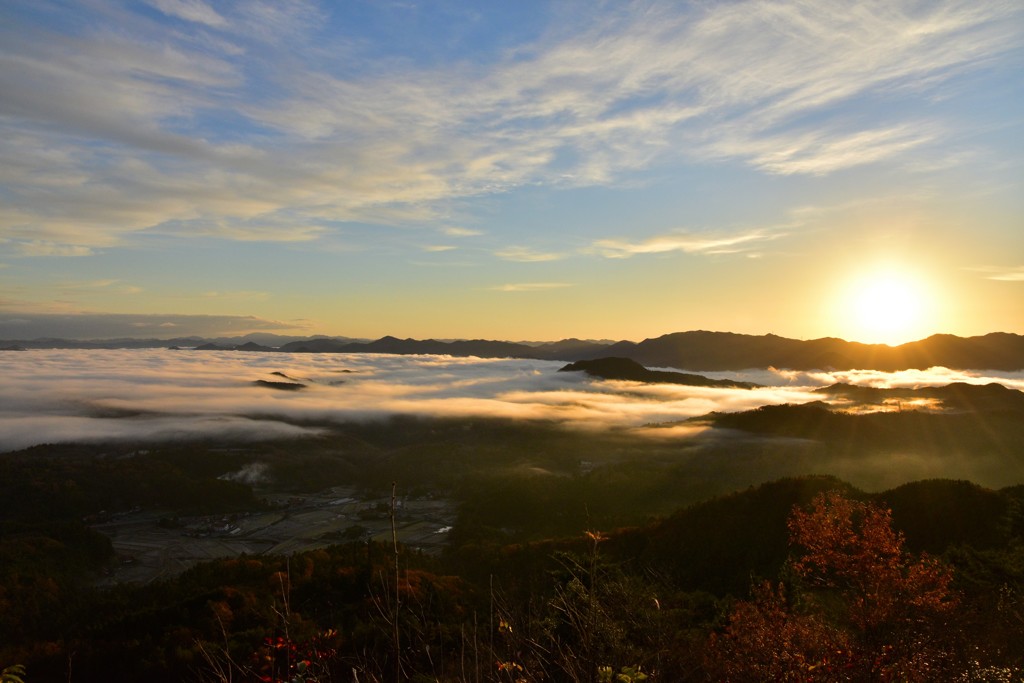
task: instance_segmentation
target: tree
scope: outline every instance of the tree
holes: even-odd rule
[[[903,536],[892,528],[890,512],[873,504],[851,500],[836,491],[817,495],[808,511],[795,507],[788,522],[791,544],[797,552],[788,563],[789,586],[758,585],[751,600],[736,603],[725,628],[711,639],[707,666],[725,680],[783,680],[816,681],[851,680],[943,680],[955,664],[948,620],[958,601],[950,588],[953,573],[933,557],[910,555],[903,550]]]
[[[827,592],[838,592],[846,609],[846,619],[862,636],[869,637],[877,631],[884,632],[947,612],[955,606],[956,598],[949,588],[953,577],[951,570],[936,559],[925,555],[915,557],[903,551],[904,536],[892,528],[891,512],[874,504],[854,501],[833,491],[817,496],[808,512],[795,507],[789,521],[790,543],[803,549],[803,553],[791,565],[796,575],[810,588]]]
[[[706,668],[713,679],[723,681],[842,681],[849,663],[849,645],[846,634],[828,624],[820,615],[791,608],[784,585],[765,581],[753,587],[751,599],[737,602],[730,613],[727,624],[721,633],[712,634],[706,655]]]

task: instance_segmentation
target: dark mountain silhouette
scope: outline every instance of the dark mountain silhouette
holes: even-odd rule
[[[195,350],[200,351],[223,351],[234,350],[233,347],[219,345],[211,342],[195,347]]]
[[[705,371],[731,371],[772,367],[801,370],[826,369],[873,369],[890,371],[914,368],[924,369],[938,365],[952,368],[1004,370],[1024,369],[1024,336],[1005,333],[966,338],[941,335],[895,347],[882,344],[865,344],[834,338],[807,340],[789,339],[770,334],[761,336],[719,332],[694,331],[669,334],[637,343],[624,341],[608,344],[571,339],[538,345],[486,340],[462,340],[452,341],[401,339],[388,335],[372,342],[344,342],[328,339],[295,342],[283,345],[280,351],[307,352],[425,354],[577,361],[613,357],[628,358],[648,367],[666,367]]]
[[[239,351],[270,352],[278,350],[277,349],[256,343],[251,341],[235,347],[234,350]]]
[[[969,545],[976,548],[987,548],[999,546],[1007,541],[1007,533],[1011,531],[1008,518],[1018,506],[1009,492],[997,492],[967,481],[941,479],[910,482],[875,496],[890,510],[900,529],[906,533],[908,547],[915,552],[923,551],[936,555],[940,554],[951,545]]]
[[[0,340],[1,345],[17,345],[29,349],[96,349],[165,348],[169,346],[176,346],[184,348],[192,348],[215,340],[196,337],[180,337],[168,339],[162,339],[148,338],[144,339],[132,338],[120,338],[97,340],[84,340],[44,337],[31,339]]]
[[[510,342],[481,340],[451,341],[443,352],[458,356],[467,355],[486,357],[510,357],[531,358],[544,357],[541,353],[530,354],[528,345]]]
[[[915,482],[873,495],[860,491],[847,482],[828,476],[806,476],[778,480],[692,505],[644,527],[625,530],[612,534],[602,546],[603,555],[668,575],[687,588],[740,595],[749,589],[751,576],[776,577],[791,552],[787,522],[795,506],[806,507],[818,493],[835,490],[851,498],[871,500],[891,509],[894,527],[905,534],[908,549],[939,554],[952,546],[969,546],[978,550],[1006,545],[1018,502],[1010,488],[996,491],[963,481],[935,479]]]
[[[883,388],[858,386],[842,383],[816,389],[815,392],[832,396],[841,396],[860,403],[879,404],[889,401],[930,399],[942,402],[942,408],[950,410],[983,411],[1017,411],[1024,410],[1024,392],[1007,388],[1003,384],[993,383],[978,385],[959,382],[939,387],[902,388]]]
[[[822,491],[839,490],[850,496],[858,493],[850,484],[829,476],[808,476],[781,480],[693,505],[647,527],[625,531],[612,537],[602,547],[602,553],[665,573],[689,590],[705,590],[718,594],[740,594],[749,589],[751,575],[776,576],[789,554],[787,521],[795,505],[806,506]]]
[[[534,346],[512,342],[485,340],[458,340],[452,341],[400,339],[390,335],[370,342],[341,342],[330,339],[321,339],[293,342],[280,347],[279,351],[304,353],[308,352],[331,353],[376,353],[406,355],[433,354],[458,356],[499,357],[541,359],[572,359],[576,352],[590,353],[604,347],[597,344],[580,343],[563,344],[559,343]]]
[[[724,379],[718,380],[699,375],[666,371],[655,371],[647,369],[635,361],[626,358],[610,357],[601,359],[577,361],[561,368],[559,372],[582,371],[589,375],[605,379],[625,380],[649,383],[663,383],[696,386],[723,387],[751,389],[760,386],[752,383]]]
[[[872,369],[887,371],[943,366],[948,368],[1010,371],[1024,369],[1024,335],[997,333],[965,338],[942,334],[894,347],[882,344],[865,344],[834,338],[800,340],[768,335],[749,335],[723,332],[691,331],[668,334],[639,342],[621,341],[612,344],[571,339],[548,343],[532,344],[478,339],[453,341],[402,339],[389,335],[373,341],[362,341],[336,337],[319,337],[289,341],[274,349],[253,339],[239,345],[228,339],[209,340],[189,337],[166,340],[118,340],[84,341],[53,339],[19,340],[0,340],[0,345],[30,348],[149,348],[175,346],[202,349],[329,353],[439,354],[448,355],[574,361],[614,357],[628,358],[648,367],[668,367],[694,371],[733,371],[770,367],[800,370],[831,369]]]
[[[885,371],[909,369],[925,369],[936,366],[969,369],[1015,370],[1024,368],[1024,336],[1004,333],[994,333],[979,337],[962,338],[949,335],[934,335],[926,339],[894,347],[882,344],[865,344],[833,338],[824,338],[806,341],[783,338],[772,334],[760,336],[718,332],[693,331],[670,334],[640,342],[631,352],[621,354],[649,366],[674,367],[692,370],[715,371],[773,367],[801,370],[824,369],[875,369]]]
[[[195,346],[195,350],[206,351],[210,350],[215,351],[238,351],[261,352],[277,352],[276,348],[264,346],[253,342],[249,342],[239,345],[235,345],[212,342]]]
[[[923,458],[962,457],[974,462],[993,457],[1002,463],[1001,467],[1016,467],[1024,450],[1024,437],[1019,426],[1024,422],[1024,393],[997,385],[975,386],[961,384],[922,390],[922,396],[939,400],[944,410],[903,409],[862,412],[850,412],[819,401],[802,404],[765,405],[752,410],[732,413],[712,413],[700,418],[714,427],[735,430],[770,438],[779,437],[799,439],[817,443],[832,455],[856,458],[868,453],[914,454]],[[877,391],[868,395],[877,397]]]
[[[284,382],[264,380],[256,380],[252,383],[255,385],[277,390],[290,391],[297,391],[307,387],[307,385],[295,382]]]
[[[163,348],[174,347],[190,349],[211,344],[223,349],[234,349],[251,343],[263,348],[275,350],[283,344],[305,341],[316,338],[258,333],[253,333],[242,336],[205,338],[194,336],[167,338],[117,338],[84,340],[46,337],[27,340],[0,340],[0,345],[18,345],[28,349],[41,348],[96,349],[141,348]],[[340,345],[365,340],[343,337],[331,337]]]
[[[279,351],[285,352],[306,353],[333,353],[344,352],[353,343],[330,338],[314,338],[312,339],[295,341],[284,344],[279,347]]]
[[[602,350],[602,352],[593,352],[597,355],[591,355],[591,357],[597,357],[601,355],[612,356],[618,356],[634,358],[638,344],[631,341],[619,341]]]
[[[976,385],[959,382],[942,387],[936,387],[930,392],[937,398],[943,401],[947,408],[972,411],[983,411],[1006,410],[1017,411],[1024,410],[1024,392],[1008,388],[1000,383],[990,383],[983,385]],[[928,389],[921,389],[927,394]]]
[[[631,342],[619,342],[615,344],[602,343],[582,340],[572,338],[554,342],[533,346],[535,358],[543,360],[587,359],[611,355],[609,351],[614,349],[618,344],[631,344]]]
[[[209,340],[220,343],[227,344],[240,344],[246,342],[254,342],[261,345],[276,348],[288,343],[321,337],[324,335],[316,335],[312,337],[305,335],[282,335],[270,333],[260,333],[258,332],[236,337],[221,337]],[[366,341],[363,339],[335,336],[330,337],[344,343],[359,341]]]

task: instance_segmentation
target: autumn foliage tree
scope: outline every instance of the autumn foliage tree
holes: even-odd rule
[[[722,680],[858,681],[875,680],[923,681],[946,680],[956,666],[953,643],[956,633],[948,624],[958,600],[951,590],[952,572],[936,559],[904,552],[902,534],[893,529],[890,512],[874,504],[851,500],[836,491],[818,495],[807,510],[795,508],[788,522],[790,540],[795,552],[788,566],[789,581],[775,585],[767,582],[755,587],[751,600],[736,603],[725,627],[710,640],[707,665],[712,675]]]
[[[834,492],[821,495],[814,502],[810,511],[795,509],[789,521],[791,543],[804,551],[792,564],[796,574],[810,587],[838,591],[844,600],[850,625],[866,636],[946,612],[955,605],[955,596],[950,592],[951,571],[939,561],[926,555],[915,557],[903,551],[904,536],[892,528],[890,511],[873,504],[853,501]]]

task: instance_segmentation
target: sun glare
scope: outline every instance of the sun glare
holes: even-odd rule
[[[858,278],[849,286],[840,315],[843,325],[854,340],[869,343],[881,343],[897,345],[926,336],[931,303],[929,294],[921,281],[908,273],[893,271],[876,271]]]

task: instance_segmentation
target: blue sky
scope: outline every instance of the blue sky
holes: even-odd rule
[[[691,328],[898,343],[936,333],[1024,332],[1024,6],[1014,0],[850,3],[823,1],[650,3],[260,2],[39,0],[3,3],[0,14],[0,338],[90,328],[98,336],[167,336],[262,331],[366,337],[642,338]]]

